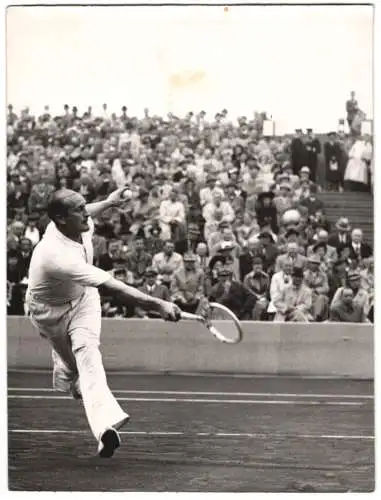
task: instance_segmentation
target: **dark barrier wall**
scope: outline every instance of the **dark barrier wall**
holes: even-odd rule
[[[267,323],[248,322],[243,324],[244,332],[243,341],[237,345],[220,344],[201,326],[192,322],[182,322],[178,324],[172,324],[157,320],[132,320],[106,319],[103,322],[102,343],[102,352],[106,370],[177,372],[198,372],[270,374],[290,374],[320,376],[339,376],[357,378],[373,378],[373,326],[368,324],[311,324]],[[36,368],[40,369],[51,368],[51,354],[47,341],[39,337],[38,333],[26,317],[8,317],[7,321],[8,329],[8,369]]]

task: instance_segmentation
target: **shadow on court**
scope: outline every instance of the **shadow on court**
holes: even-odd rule
[[[109,381],[122,405],[131,415],[131,423],[123,428],[122,446],[111,460],[101,460],[96,455],[96,443],[89,431],[81,403],[66,399],[51,399],[61,394],[43,390],[50,387],[50,376],[39,374],[10,374],[8,379],[9,393],[8,405],[9,425],[9,488],[13,490],[36,491],[157,491],[276,492],[296,491],[337,492],[366,492],[374,490],[374,429],[372,389],[370,382],[362,382],[265,378],[252,379],[164,376],[110,376]]]

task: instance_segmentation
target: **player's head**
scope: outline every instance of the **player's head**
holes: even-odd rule
[[[88,219],[89,215],[86,209],[86,202],[82,195],[72,190],[64,188],[53,192],[48,202],[47,211],[49,218],[56,224],[57,228],[65,234],[72,236],[77,236],[89,230]]]

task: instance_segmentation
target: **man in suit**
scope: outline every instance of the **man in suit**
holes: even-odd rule
[[[328,191],[339,191],[343,186],[343,178],[345,167],[343,164],[344,156],[340,145],[336,138],[336,133],[331,131],[328,135],[328,141],[325,142],[324,146],[325,168],[325,172]]]
[[[164,300],[170,300],[170,294],[168,288],[164,285],[158,283],[158,274],[156,270],[151,267],[147,267],[145,271],[145,276],[144,281],[141,287],[139,287],[139,290],[151,296]],[[159,318],[156,312],[148,312],[143,310],[139,308],[136,308],[135,311],[136,316],[142,318]]]
[[[201,314],[207,306],[207,300],[205,297],[205,276],[203,270],[196,266],[197,256],[191,253],[187,253],[183,255],[184,265],[173,273],[170,288],[171,300],[179,306],[184,311],[192,313]]]
[[[292,273],[292,280],[291,284],[284,287],[281,293],[273,297],[273,304],[276,310],[275,321],[309,322],[312,318],[311,312],[312,308],[312,291],[304,282],[304,273],[303,268],[298,267],[294,267]]]
[[[360,260],[368,258],[373,255],[373,251],[371,246],[363,241],[363,233],[361,229],[357,228],[352,230],[351,238],[350,253],[349,257],[356,260],[360,261]]]
[[[283,268],[283,266],[286,261],[290,261],[293,267],[304,268],[308,259],[305,256],[300,254],[299,249],[299,244],[295,242],[291,242],[287,244],[285,253],[277,257],[275,265],[275,272],[280,272]]]
[[[218,281],[212,288],[210,292],[209,299],[212,302],[217,302],[228,307],[231,311],[235,313],[238,318],[242,320],[248,320],[252,319],[252,312],[256,302],[256,297],[246,289],[242,283],[236,281],[232,278],[233,274],[230,268],[224,267],[218,271]]]
[[[328,244],[333,247],[335,247],[338,252],[345,246],[351,244],[351,238],[350,234],[351,228],[348,218],[342,217],[336,222],[336,232],[331,235],[328,240]]]
[[[243,283],[245,287],[253,293],[257,300],[253,312],[252,320],[267,320],[266,313],[269,302],[269,298],[270,278],[268,274],[263,271],[263,262],[261,257],[254,257],[252,264],[252,271],[245,276]]]
[[[278,254],[278,249],[277,249],[273,235],[270,231],[271,230],[263,229],[258,236],[260,244],[257,254],[262,257],[263,261],[263,267],[265,272],[269,274],[273,272],[274,267]]]
[[[306,154],[306,164],[310,170],[310,177],[313,182],[316,182],[316,175],[318,160],[318,156],[321,151],[321,145],[319,140],[315,136],[312,129],[307,129],[307,137],[305,142]]]
[[[302,138],[302,129],[296,129],[295,131],[296,133],[291,143],[291,159],[293,171],[294,175],[299,175],[299,172],[302,166],[306,165],[307,157],[307,152],[304,144]]]

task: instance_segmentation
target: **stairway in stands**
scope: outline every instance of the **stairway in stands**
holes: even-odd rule
[[[364,240],[373,246],[374,233],[373,218],[374,220],[373,207],[373,196],[368,193],[345,192],[341,193],[331,192],[324,192],[319,194],[319,198],[324,202],[326,213],[330,222],[334,225],[337,220],[341,217],[347,217],[350,221],[352,228],[357,227],[361,228],[364,233]]]

